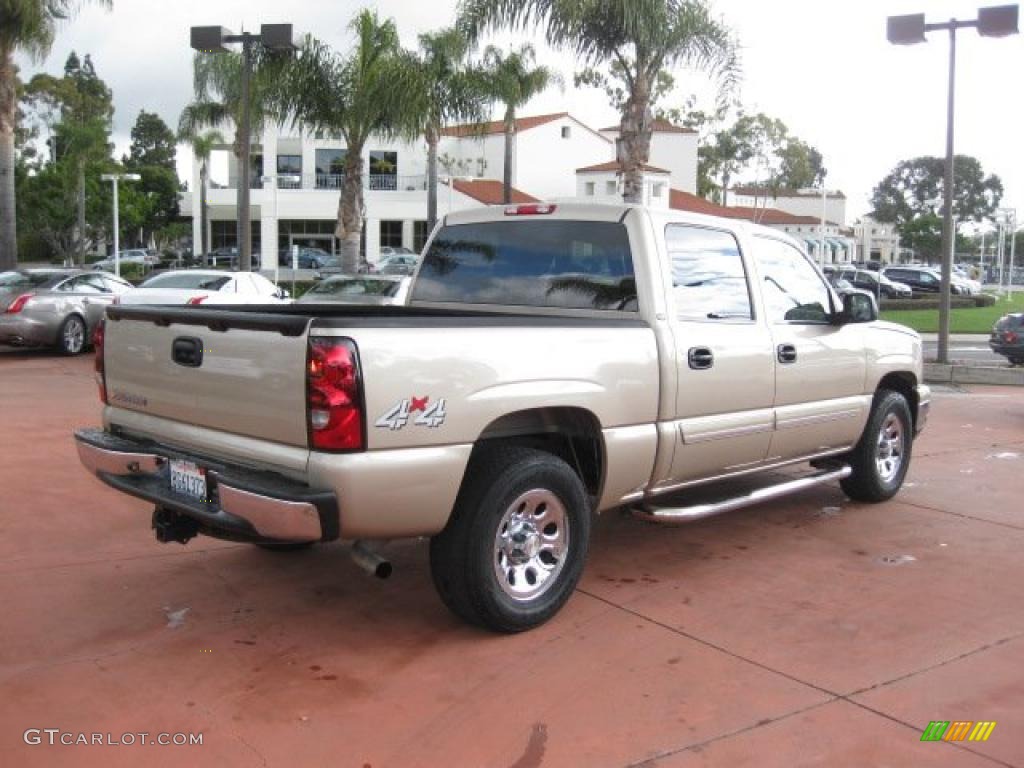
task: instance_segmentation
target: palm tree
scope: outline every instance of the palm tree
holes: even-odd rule
[[[184,108],[180,117],[178,132],[180,136],[197,136],[203,128],[234,127],[233,152],[239,165],[243,150],[243,138],[241,130],[243,106],[241,76],[241,54],[234,52],[220,53],[196,53],[193,63],[193,81],[195,100]],[[280,120],[279,106],[275,98],[280,62],[262,53],[254,53],[254,62],[250,85],[250,143],[253,136],[260,136],[267,122]],[[242,239],[240,235],[250,227],[249,192],[239,182],[237,192],[238,243],[240,247]],[[240,252],[239,256],[242,269],[252,256]]]
[[[649,159],[653,120],[652,103],[656,94],[660,74],[681,64],[704,70],[718,79],[723,91],[731,89],[738,77],[737,45],[728,27],[713,17],[707,0],[461,0],[459,25],[472,39],[488,30],[545,26],[546,41],[553,46],[571,49],[587,66],[611,65],[612,76],[622,81],[623,87],[618,154],[624,180],[624,199],[628,202],[642,202],[642,167]]]
[[[414,103],[419,100],[415,90],[419,78],[407,55],[401,49],[396,26],[392,20],[381,21],[375,12],[363,10],[354,17],[350,25],[356,40],[347,55],[342,55],[315,38],[308,37],[298,55],[287,65],[283,76],[278,79],[278,94],[284,112],[290,116],[293,125],[301,125],[305,130],[341,136],[346,143],[338,211],[338,221],[335,233],[339,241],[342,269],[353,273],[358,267],[364,211],[362,154],[366,143],[373,134],[388,139],[406,135],[410,96]]]
[[[38,62],[49,53],[55,36],[55,26],[58,21],[68,18],[79,3],[74,0],[0,0],[0,94],[0,271],[13,268],[17,262],[16,216],[14,169],[14,135],[17,109],[16,67],[13,59],[16,52],[23,52]],[[108,8],[111,0],[95,0]]]
[[[534,66],[535,52],[532,45],[524,44],[519,49],[506,54],[497,47],[489,46],[483,54],[490,95],[505,105],[504,126],[503,203],[511,203],[512,177],[512,154],[516,128],[516,110],[553,84],[561,84],[561,76],[546,66]]]
[[[195,159],[200,165],[200,188],[199,192],[201,221],[200,254],[204,256],[209,253],[208,214],[208,199],[207,190],[209,173],[208,168],[209,161],[212,151],[225,142],[224,138],[219,131],[212,130],[204,133],[190,133],[180,134],[180,140],[188,142],[192,149]]]
[[[417,82],[416,94],[405,107],[404,114],[409,119],[403,126],[403,133],[410,138],[424,136],[428,151],[428,231],[432,230],[437,219],[437,193],[438,145],[444,125],[456,121],[480,122],[485,116],[486,80],[478,69],[468,66],[466,58],[470,46],[463,35],[455,29],[451,28],[432,33],[422,34],[419,38],[420,50],[418,56],[410,62],[415,70],[411,75]]]

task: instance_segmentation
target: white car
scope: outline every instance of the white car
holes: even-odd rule
[[[179,270],[165,272],[148,279],[134,291],[121,297],[121,304],[130,305],[145,304],[190,305],[213,304],[275,304],[288,302],[288,293],[263,276],[256,273],[213,270]]]

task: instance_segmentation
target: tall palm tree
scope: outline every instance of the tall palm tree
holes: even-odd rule
[[[14,134],[17,110],[16,67],[13,60],[16,52],[23,52],[38,62],[49,53],[55,36],[55,26],[58,21],[68,18],[80,3],[75,0],[0,0],[0,271],[13,268],[17,262],[17,251],[14,164]],[[110,0],[96,0],[99,4],[110,7]]]
[[[624,180],[624,199],[628,202],[642,202],[642,165],[649,160],[653,121],[652,103],[660,74],[681,64],[704,70],[718,79],[723,91],[728,91],[739,77],[737,46],[729,29],[712,15],[707,0],[461,0],[459,26],[473,38],[488,30],[544,26],[547,43],[557,47],[571,49],[587,66],[611,65],[611,74],[621,80],[624,89],[618,153]]]
[[[204,128],[233,128],[233,153],[240,164],[244,139],[241,131],[243,107],[241,76],[241,54],[234,52],[222,53],[196,53],[193,62],[193,83],[195,100],[184,108],[180,117],[178,131],[181,136],[196,136]],[[259,137],[268,122],[280,120],[280,111],[275,96],[281,64],[275,58],[259,53],[254,53],[254,64],[249,86],[250,122],[250,144],[254,137]],[[249,192],[238,183],[236,206],[240,246],[242,239],[240,235],[250,227]],[[245,263],[248,257],[240,252],[240,262]]]
[[[409,94],[415,99],[417,76],[407,54],[402,51],[395,23],[391,20],[380,20],[375,12],[363,10],[354,17],[350,25],[356,39],[344,56],[317,39],[308,36],[298,55],[286,65],[283,76],[278,79],[278,94],[283,109],[291,118],[293,125],[301,125],[305,130],[341,136],[346,143],[338,211],[338,221],[335,233],[339,239],[342,269],[353,272],[358,268],[364,210],[362,153],[371,134],[387,139],[405,135]]]
[[[199,192],[201,225],[200,252],[204,256],[209,253],[208,212],[208,197],[207,192],[209,173],[209,160],[213,150],[224,143],[224,138],[219,131],[213,130],[200,133],[187,133],[179,135],[180,140],[190,143],[194,156],[200,167],[200,187]]]
[[[484,120],[487,85],[482,72],[466,63],[469,46],[465,36],[455,29],[451,28],[420,35],[418,55],[410,62],[415,69],[411,74],[417,84],[403,113],[408,119],[402,130],[410,139],[422,135],[426,141],[428,153],[427,180],[428,202],[428,231],[432,230],[437,219],[437,193],[438,145],[444,125],[449,122],[462,121],[478,122]]]
[[[561,84],[561,76],[546,66],[534,66],[535,52],[532,45],[524,44],[517,50],[510,51],[507,55],[500,49],[491,45],[484,52],[484,64],[488,82],[490,95],[504,105],[504,128],[503,203],[511,203],[512,177],[512,155],[516,129],[516,110],[553,84]]]

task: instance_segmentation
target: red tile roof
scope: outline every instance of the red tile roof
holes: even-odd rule
[[[653,132],[660,133],[669,133],[694,134],[698,131],[681,126],[678,126],[663,118],[656,118],[653,123],[652,128]],[[620,125],[600,129],[604,132],[618,132],[622,129]]]
[[[456,180],[454,182],[454,189],[458,192],[486,205],[498,205],[503,203],[503,182],[489,179],[475,179],[471,181]],[[538,202],[539,199],[529,195],[513,187],[511,193],[511,203],[525,203]]]
[[[744,220],[766,225],[820,225],[820,217],[795,215],[778,209],[743,206],[726,207],[692,194],[676,189],[670,189],[669,205],[671,209]],[[826,222],[827,225],[836,226],[830,222]]]
[[[475,124],[466,124],[446,127],[442,131],[442,135],[457,137],[482,136],[504,133],[504,120]],[[520,132],[543,125],[568,116],[568,112],[555,113],[515,119],[516,132]]]
[[[611,161],[604,163],[585,167],[577,169],[576,173],[585,172],[607,172],[611,171],[622,172],[622,164],[618,161]],[[667,174],[671,171],[646,164],[642,164],[641,167],[644,171],[655,173]]]
[[[733,210],[693,194],[681,190],[670,188],[669,205],[671,209],[720,216],[729,216]]]

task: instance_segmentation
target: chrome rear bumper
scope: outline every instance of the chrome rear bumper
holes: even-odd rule
[[[187,454],[155,443],[131,440],[96,429],[76,430],[75,438],[80,460],[89,471],[111,487],[196,520],[202,532],[215,537],[248,541],[328,541],[338,538],[339,520],[337,502],[333,493],[317,491],[276,474],[258,472]],[[187,459],[207,469],[208,497],[201,500],[179,494],[170,489],[168,463],[173,458]]]

